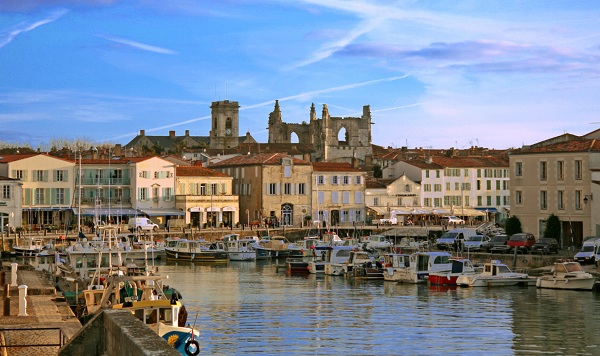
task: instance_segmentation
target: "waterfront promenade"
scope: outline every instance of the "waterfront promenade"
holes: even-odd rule
[[[3,312],[0,316],[0,346],[34,345],[33,346],[0,348],[0,356],[37,356],[58,355],[59,346],[43,346],[41,345],[55,344],[63,344],[73,337],[82,327],[80,323],[71,310],[64,299],[57,297],[55,289],[50,280],[40,272],[29,269],[21,265],[17,270],[17,286],[27,285],[26,310],[27,316],[19,316],[19,287],[10,286],[10,315],[4,315],[6,309],[4,291],[2,295]],[[12,284],[11,275],[11,264],[7,262],[2,262],[2,271],[5,272],[6,284]]]

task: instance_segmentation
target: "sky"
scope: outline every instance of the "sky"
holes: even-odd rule
[[[600,128],[600,3],[596,0],[455,0],[451,1],[331,0],[0,0],[0,142],[28,144],[35,148],[54,140],[84,139],[95,142],[126,144],[142,130],[148,135],[166,135],[173,130],[179,135],[208,136],[210,129],[210,103],[226,99],[240,104],[240,136],[248,132],[259,142],[268,142],[268,116],[279,99],[284,123],[308,122],[311,104],[315,104],[319,118],[323,104],[327,104],[331,117],[360,117],[363,105],[370,105],[372,117],[372,143],[383,147],[464,148],[476,146],[498,149],[517,148],[566,133],[582,135]]]

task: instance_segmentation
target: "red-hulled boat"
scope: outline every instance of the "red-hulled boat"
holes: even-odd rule
[[[457,258],[450,259],[452,264],[450,271],[436,272],[431,272],[428,279],[430,285],[438,285],[455,286],[458,284],[456,282],[458,277],[465,274],[475,274],[476,272],[475,268],[472,263],[469,259]]]

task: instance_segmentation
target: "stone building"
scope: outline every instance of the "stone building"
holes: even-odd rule
[[[371,115],[369,105],[363,106],[363,113],[361,117],[334,117],[330,115],[326,104],[324,103],[320,120],[317,116],[314,104],[310,108],[309,122],[298,123],[289,123],[283,122],[280,106],[276,100],[274,109],[269,116],[268,128],[269,134],[268,143],[292,143],[292,136],[296,135],[300,144],[312,145],[316,150],[310,161],[316,162],[320,161],[353,163],[353,158],[357,158],[360,166],[370,165],[372,160]],[[343,139],[337,139],[343,135]]]

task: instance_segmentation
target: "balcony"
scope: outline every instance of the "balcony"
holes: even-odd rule
[[[83,178],[81,181],[81,185],[94,186],[99,186],[97,185],[104,186],[129,186],[131,181],[130,178],[99,178],[101,179],[95,178]]]

